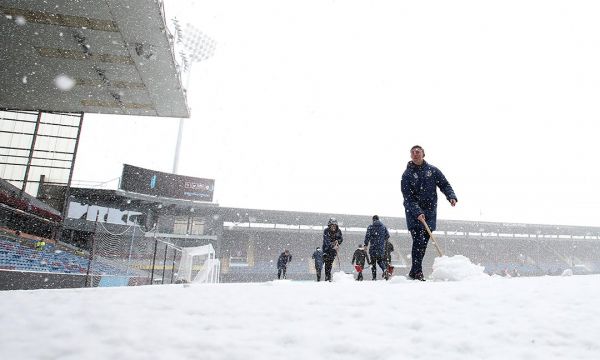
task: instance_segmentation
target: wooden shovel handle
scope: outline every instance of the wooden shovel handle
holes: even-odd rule
[[[430,237],[430,238],[435,246],[436,249],[440,257],[444,255],[443,254],[432,233],[428,225],[425,220],[420,220],[423,224]]]

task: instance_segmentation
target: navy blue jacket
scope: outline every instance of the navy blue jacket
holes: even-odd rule
[[[277,263],[278,269],[282,269],[287,267],[287,263],[292,261],[292,255],[290,254],[286,255],[284,251],[279,257]]]
[[[457,200],[456,196],[450,184],[440,170],[424,161],[422,165],[418,166],[410,160],[405,171],[402,176],[401,184],[401,188],[404,199],[405,214],[407,223],[408,230],[413,230],[423,225],[416,218],[421,214],[425,214],[426,221],[431,230],[434,231],[436,227],[437,203],[437,191],[436,187],[439,187],[448,200],[453,199]]]
[[[385,245],[386,241],[389,237],[389,233],[387,229],[380,220],[375,220],[372,225],[369,225],[366,232],[364,243],[365,246],[369,246],[369,254],[372,258],[375,257],[383,258],[385,254]]]
[[[322,247],[324,255],[330,258],[335,258],[337,255],[337,251],[334,247],[334,242],[337,241],[338,245],[341,245],[343,239],[341,230],[337,226],[335,232],[333,233],[330,232],[329,227],[324,229],[323,238],[323,243]]]
[[[315,262],[315,267],[320,268],[323,266],[323,252],[320,250],[315,250],[315,251],[312,256]]]

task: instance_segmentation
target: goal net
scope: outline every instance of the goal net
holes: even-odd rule
[[[153,281],[159,280],[163,284],[165,276],[168,280],[171,276],[174,260],[179,257],[180,252],[171,246],[165,246],[163,241],[154,237],[152,233],[145,232],[137,225],[130,226],[123,231],[117,232],[99,222],[94,235],[92,252],[88,270],[89,281],[87,286],[120,286],[149,284]],[[169,268],[169,274],[164,272]]]

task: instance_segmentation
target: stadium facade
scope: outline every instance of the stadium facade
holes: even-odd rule
[[[337,217],[345,239],[339,254],[339,260],[333,265],[339,270],[352,272],[351,260],[353,252],[364,239],[366,228],[371,222],[371,216],[365,215],[337,214],[222,207],[218,204],[152,196],[120,190],[76,189],[72,191],[62,236],[65,241],[90,249],[98,221],[110,232],[117,234],[136,224],[146,231],[153,231],[166,241],[178,247],[198,246],[212,243],[221,262],[222,281],[263,281],[275,278],[277,257],[287,248],[294,255],[288,271],[288,279],[314,279],[312,252],[322,244],[322,234],[329,217]],[[600,228],[568,226],[439,220],[436,238],[444,253],[449,256],[461,254],[484,266],[489,274],[549,275],[561,274],[565,269],[572,269],[577,273],[600,273],[600,256],[597,245],[600,238]],[[391,241],[396,250],[391,256],[401,276],[410,262],[411,239],[403,217],[381,217],[391,233]],[[432,248],[428,250],[424,265],[430,272],[436,253]],[[40,196],[42,200],[54,192],[60,192],[60,186],[48,185]]]
[[[297,280],[314,280],[316,276],[311,255],[317,246],[321,246],[325,225],[330,217],[336,217],[345,237],[333,270],[352,273],[351,260],[353,252],[364,239],[366,228],[371,222],[371,215],[338,214],[223,207],[213,202],[190,200],[189,194],[176,198],[163,195],[184,192],[191,187],[203,189],[194,191],[195,196],[212,198],[212,181],[138,168],[132,173],[143,178],[136,189],[145,193],[117,189],[71,188],[68,194],[64,185],[40,184],[36,201],[50,209],[68,204],[60,220],[61,226],[54,249],[64,258],[40,256],[25,246],[4,242],[0,251],[0,267],[10,272],[0,271],[0,288],[70,287],[163,284],[179,282],[182,249],[209,245],[219,263],[219,282],[255,282],[275,279],[277,258],[287,248],[294,258],[288,267],[287,278]],[[445,255],[464,255],[474,263],[484,266],[487,273],[509,276],[559,275],[568,268],[578,274],[600,273],[600,255],[597,244],[600,239],[600,228],[592,227],[438,220],[437,241]],[[405,275],[410,264],[411,240],[404,217],[380,217],[388,228],[395,250],[391,256],[397,275]],[[427,273],[431,272],[436,252],[430,247],[423,263]],[[36,224],[25,221],[13,226],[27,232]],[[193,277],[204,269],[202,263],[191,264]],[[127,177],[132,167],[125,164],[123,177]],[[170,187],[159,186],[161,181],[169,183]],[[15,262],[10,256],[22,258]],[[152,185],[138,187],[145,182]],[[44,267],[40,263],[52,263]]]

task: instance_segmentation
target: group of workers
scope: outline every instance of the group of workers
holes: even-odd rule
[[[411,268],[407,278],[414,280],[425,281],[422,267],[422,263],[431,232],[436,229],[437,202],[437,187],[443,193],[453,208],[457,204],[457,198],[452,187],[440,170],[424,160],[425,152],[421,146],[415,145],[410,150],[410,160],[402,176],[401,185],[407,227],[412,237]],[[364,241],[354,253],[352,262],[357,272],[357,280],[363,280],[362,271],[368,263],[371,267],[373,280],[376,280],[377,266],[381,268],[383,278],[387,280],[392,275],[393,269],[390,263],[393,246],[389,241],[389,232],[378,216],[374,214],[372,224],[368,226]],[[312,256],[315,261],[315,266],[317,281],[321,281],[321,270],[324,264],[325,274],[325,281],[332,281],[331,269],[339,247],[343,241],[342,233],[335,218],[330,218],[324,231],[322,248],[317,247]],[[278,278],[286,277],[287,264],[292,257],[289,251],[285,250],[278,259]]]

